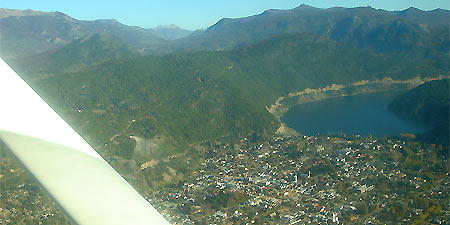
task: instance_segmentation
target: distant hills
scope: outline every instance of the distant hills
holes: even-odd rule
[[[378,10],[370,7],[321,9],[304,5],[290,10],[268,10],[258,15],[235,19],[224,18],[204,31],[191,32],[172,25],[146,29],[138,27],[124,25],[114,20],[105,20],[87,21],[77,20],[59,12],[46,13],[29,10],[15,10],[1,9],[0,26],[2,33],[0,40],[0,47],[3,58],[18,58],[62,47],[78,38],[94,33],[108,33],[120,39],[125,43],[144,55],[166,54],[174,51],[225,50],[242,47],[269,38],[284,34],[305,33],[313,33],[333,39],[343,44],[357,48],[379,53],[394,53],[404,57],[427,58],[442,68],[448,67],[448,62],[439,59],[449,56],[449,32],[448,19],[450,15],[449,11],[440,9],[429,11],[423,11],[415,8],[411,8],[401,11],[392,11]]]
[[[59,14],[56,12],[45,12],[37,11],[29,9],[25,10],[20,10],[10,9],[0,8],[0,19],[6,18],[9,17],[15,17],[34,16],[46,15],[55,14]]]
[[[209,47],[225,48],[254,42],[285,33],[314,33],[331,38],[339,42],[360,48],[368,48],[378,52],[408,49],[419,46],[438,33],[448,31],[448,23],[442,21],[447,21],[450,15],[448,10],[423,11],[413,8],[398,12],[394,12],[374,9],[370,7],[352,8],[337,8],[321,9],[303,5],[290,10],[268,10],[261,14],[244,18],[232,19],[224,18],[206,30],[202,35],[192,38]]]
[[[50,73],[59,72],[80,71],[88,67],[113,60],[123,60],[140,56],[138,52],[121,40],[110,34],[106,33],[92,33],[77,39],[61,48],[52,50],[39,54],[21,58],[18,60],[10,60],[8,61],[11,66],[15,67],[17,72],[27,74],[33,74],[33,77],[45,76]]]
[[[352,8],[337,8],[321,9],[303,5],[290,10],[268,10],[261,14],[244,18],[232,19],[223,19],[207,29],[203,34],[190,37],[183,39],[189,44],[188,49],[199,49],[222,50],[242,46],[285,33],[313,33],[330,38],[339,42],[353,47],[381,53],[388,53],[407,54],[408,56],[432,58],[437,64],[442,63],[438,58],[448,57],[449,47],[449,28],[448,23],[450,12],[446,10],[423,11],[415,8],[411,8],[398,12],[379,10],[370,7]],[[444,63],[443,68],[448,67],[448,63]]]
[[[10,59],[25,57],[60,48],[78,39],[90,34],[97,33],[104,33],[112,35],[136,50],[143,52],[146,48],[150,48],[163,43],[168,39],[174,39],[182,37],[189,34],[190,32],[181,28],[169,27],[161,27],[153,29],[146,29],[134,26],[129,26],[122,24],[115,20],[105,19],[90,21],[77,20],[63,13],[57,12],[42,12],[30,10],[20,10],[0,9],[0,53],[3,58]]]

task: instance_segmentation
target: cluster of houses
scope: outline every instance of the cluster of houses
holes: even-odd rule
[[[401,200],[402,193],[398,192],[396,188],[389,186],[387,190],[379,185],[379,181],[385,180],[391,183],[398,183],[410,185],[409,190],[423,191],[420,186],[426,182],[423,178],[408,175],[395,160],[386,160],[385,156],[393,149],[399,150],[407,143],[399,141],[370,139],[353,140],[342,138],[295,136],[284,136],[256,145],[243,139],[240,144],[216,146],[205,157],[203,167],[197,171],[180,187],[167,188],[159,194],[155,202],[173,223],[187,224],[202,221],[209,224],[230,224],[236,222],[240,224],[295,224],[318,223],[339,224],[345,221],[352,221],[356,223],[377,224],[385,223],[383,214],[389,214],[390,206],[387,202]],[[217,193],[238,193],[245,197],[241,200],[217,206],[207,206],[218,202],[207,202]]]
[[[397,210],[396,203],[402,203],[405,217],[395,223],[411,223],[414,219],[424,215],[434,215],[426,219],[435,224],[448,224],[450,216],[448,205],[448,189],[450,182],[448,171],[437,169],[442,164],[448,164],[448,159],[443,159],[416,170],[407,167],[407,162],[416,167],[406,159],[405,154],[415,154],[418,159],[432,152],[424,147],[418,147],[403,140],[364,138],[289,136],[279,136],[263,143],[253,143],[244,137],[239,144],[229,144],[212,147],[204,157],[202,166],[178,185],[174,185],[163,188],[147,199],[173,224],[341,224],[347,222],[358,224],[381,224],[390,223]],[[43,223],[49,218],[60,212],[55,208],[42,208],[40,194],[32,197],[29,184],[23,183],[1,192],[0,223],[7,223],[21,216]],[[16,176],[17,171],[10,167],[0,178],[5,179]],[[19,207],[24,202],[32,205],[26,209]],[[426,203],[417,204],[415,196],[421,201]],[[36,210],[27,210],[31,207]]]
[[[0,186],[0,224],[14,224],[19,221],[23,224],[46,224],[46,222],[57,214],[60,218],[62,213],[56,206],[48,196],[43,196],[38,192],[39,188],[33,187],[34,184],[25,183],[25,181],[29,181],[31,179],[27,179],[28,173],[19,173],[14,169],[12,168],[7,171],[1,171],[7,173],[4,177],[3,183],[10,178],[13,179],[15,178],[19,183],[13,186]],[[18,170],[24,172],[20,169]]]

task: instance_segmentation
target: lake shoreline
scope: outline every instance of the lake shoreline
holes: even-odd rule
[[[418,77],[406,80],[394,80],[390,78],[385,78],[381,80],[375,80],[371,81],[367,80],[355,82],[349,85],[341,85],[335,84],[329,85],[323,88],[311,89],[308,88],[302,91],[290,93],[286,96],[279,97],[274,105],[265,108],[280,122],[280,127],[276,132],[280,134],[289,134],[298,133],[281,121],[281,117],[292,107],[303,104],[333,98],[358,95],[384,91],[394,91],[409,90],[418,86],[428,81],[445,79],[449,77],[441,75],[441,76],[422,78]]]

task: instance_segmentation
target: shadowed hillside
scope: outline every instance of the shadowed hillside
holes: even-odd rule
[[[427,82],[415,88],[404,94],[399,96],[389,104],[388,109],[405,118],[433,125],[433,129],[430,133],[425,134],[425,138],[445,144],[448,144],[449,139],[449,127],[450,103],[449,98],[450,94],[449,89],[450,84],[448,79],[444,80],[440,80]]]

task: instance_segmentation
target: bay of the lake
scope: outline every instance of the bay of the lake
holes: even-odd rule
[[[399,117],[387,109],[388,104],[398,95],[404,92],[394,91],[384,91],[359,95],[333,98],[303,104],[292,107],[282,116],[281,120],[288,126],[300,133],[306,135],[323,135],[344,134],[348,136],[355,135],[379,137],[398,135],[402,133],[424,133],[432,127],[426,125],[404,119]]]

